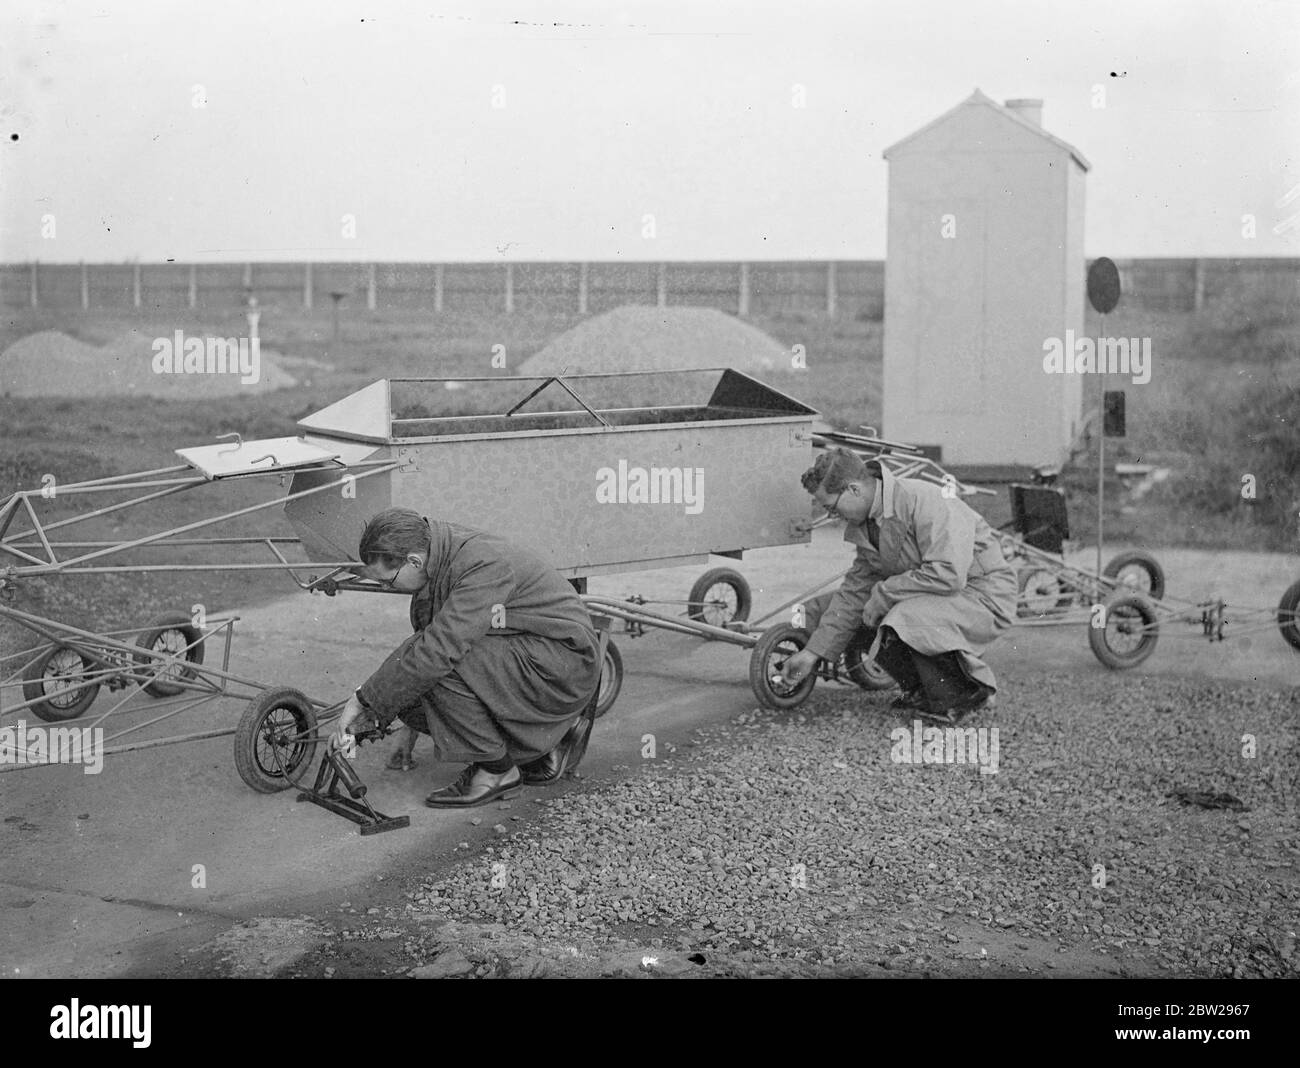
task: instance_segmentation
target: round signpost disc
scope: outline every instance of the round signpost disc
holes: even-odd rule
[[[1090,304],[1099,313],[1105,315],[1114,309],[1119,300],[1121,291],[1118,269],[1111,259],[1103,257],[1096,260],[1087,271],[1087,292]]]

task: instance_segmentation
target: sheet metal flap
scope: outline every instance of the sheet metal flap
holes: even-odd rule
[[[296,437],[282,437],[204,446],[175,450],[177,455],[209,479],[293,469],[327,463],[343,466],[338,460],[339,453]]]

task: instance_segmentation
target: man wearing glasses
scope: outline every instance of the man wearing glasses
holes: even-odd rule
[[[875,661],[898,682],[904,693],[891,706],[937,722],[955,723],[973,710],[991,706],[997,685],[992,670],[976,655],[1014,622],[1017,593],[1016,573],[1006,561],[988,524],[963,501],[946,496],[943,488],[922,480],[897,478],[878,464],[867,464],[848,450],[827,450],[802,477],[803,486],[823,508],[846,521],[844,539],[858,546],[854,563],[838,591],[814,599],[804,607],[811,636],[805,648],[784,662],[783,677],[788,684],[798,683],[821,659],[836,660],[859,626],[877,631]]]
[[[348,747],[350,726],[367,715],[385,727],[398,716],[409,729],[431,735],[438,760],[468,764],[456,782],[430,794],[425,803],[436,808],[467,808],[514,795],[523,782],[550,782],[562,775],[574,753],[585,746],[589,707],[599,679],[598,642],[588,612],[571,585],[539,557],[497,536],[446,522],[430,522],[409,509],[387,509],[367,522],[358,550],[365,576],[390,589],[411,594],[410,617],[414,632],[346,703],[330,745]],[[399,749],[389,767],[409,768],[414,735],[408,731],[408,742]]]

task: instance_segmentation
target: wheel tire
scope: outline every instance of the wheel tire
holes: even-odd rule
[[[317,721],[314,706],[300,691],[290,688],[266,690],[248,704],[235,733],[235,763],[240,776],[247,785],[260,793],[276,793],[296,784],[295,774],[309,766],[315,754]]]
[[[777,673],[789,656],[804,648],[811,635],[807,630],[788,624],[779,624],[762,633],[752,651],[749,666],[749,676],[751,687],[760,704],[770,709],[786,709],[798,706],[810,695],[815,685],[817,672],[812,670],[797,686],[789,687],[773,681],[772,676]]]
[[[1018,582],[1017,617],[1022,618],[1040,618],[1057,614],[1074,603],[1074,591],[1053,568],[1038,564],[1028,566],[1018,572]]]
[[[729,568],[716,568],[705,573],[692,586],[688,596],[690,604],[688,614],[690,619],[720,627],[730,622],[746,620],[752,605],[752,595],[748,582],[739,572]],[[734,605],[731,598],[723,598],[715,591],[719,585],[728,587],[734,593]],[[720,602],[715,605],[709,601]]]
[[[61,722],[77,718],[92,706],[100,690],[100,683],[96,681],[77,686],[71,685],[49,688],[61,679],[75,678],[96,670],[96,664],[71,646],[61,644],[53,646],[24,669],[22,692],[25,701],[36,701],[28,708],[40,719],[47,722]],[[80,671],[70,670],[74,662],[79,665]]]
[[[185,664],[202,664],[204,656],[204,632],[193,624],[190,615],[176,611],[161,614],[150,621],[135,642],[139,647],[158,652],[174,652],[185,646],[190,646],[185,655]],[[143,686],[144,693],[154,697],[170,697],[184,692],[185,687],[164,681],[167,676],[161,676]],[[168,671],[170,675],[188,679],[196,677],[192,669],[179,666]],[[137,656],[135,661],[147,670],[153,667],[154,657]],[[159,642],[165,643],[159,648]]]
[[[1147,659],[1155,649],[1158,638],[1158,624],[1154,606],[1143,596],[1130,593],[1118,593],[1105,603],[1105,627],[1093,627],[1089,620],[1089,644],[1098,660],[1110,669],[1120,670],[1134,667]],[[1134,633],[1135,626],[1140,634],[1137,644],[1130,649],[1122,649],[1112,643],[1112,636]]]
[[[594,717],[598,718],[604,715],[614,704],[621,689],[624,671],[621,653],[613,640],[607,641],[597,692],[597,698],[594,710]]]
[[[1300,580],[1290,586],[1283,594],[1277,609],[1279,628],[1284,639],[1294,648],[1300,650]]]
[[[1121,553],[1108,562],[1103,571],[1103,576],[1112,579],[1120,580],[1128,589],[1153,601],[1159,601],[1165,594],[1165,577],[1161,566],[1154,556],[1146,552],[1138,550]],[[1136,580],[1132,582],[1120,578],[1121,572],[1135,567],[1146,576],[1147,584],[1145,588]]]
[[[882,691],[891,689],[897,686],[896,680],[867,655],[874,640],[874,633],[863,628],[855,632],[846,649],[844,655],[847,673],[850,679],[862,689],[870,691]]]

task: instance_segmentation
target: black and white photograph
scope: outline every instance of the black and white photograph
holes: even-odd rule
[[[907,3],[840,0],[384,0],[12,0],[0,17],[0,972],[34,1008],[22,1025],[37,1039],[146,1048],[198,1012],[180,979],[220,981],[240,1014],[284,992],[294,1015],[337,1003],[420,1006],[421,980],[570,980],[513,989],[576,991],[571,981],[698,980],[877,981],[863,992],[882,1006],[1061,998],[1062,981],[1102,1000],[1049,1021],[1079,1050],[1253,1043],[1270,1031],[1258,1000],[1300,972],[1300,10],[1284,0],[919,0]]]

